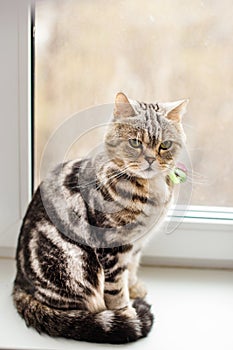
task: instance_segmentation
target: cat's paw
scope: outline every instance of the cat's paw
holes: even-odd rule
[[[135,308],[130,305],[122,309],[123,312],[121,313],[123,314],[129,318],[133,319],[137,318],[137,313]]]
[[[145,286],[141,281],[137,281],[133,286],[129,287],[130,298],[132,299],[141,298],[145,298],[145,297],[147,294],[147,290]]]
[[[130,318],[137,318],[137,313],[135,308],[130,305],[131,306],[128,306],[125,310],[124,314]]]

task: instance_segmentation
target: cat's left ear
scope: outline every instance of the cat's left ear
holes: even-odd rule
[[[125,94],[121,92],[119,92],[116,96],[115,100],[114,115],[115,118],[122,117],[126,117],[135,116],[135,112],[129,100]]]
[[[175,102],[164,103],[163,106],[165,108],[166,112],[166,118],[173,121],[177,122],[181,122],[183,115],[185,114],[187,105],[189,101],[188,99],[184,99],[184,100],[175,101]]]

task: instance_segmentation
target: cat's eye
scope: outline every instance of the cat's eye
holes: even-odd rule
[[[170,149],[172,145],[172,141],[168,140],[163,142],[160,144],[160,149],[165,150],[166,150]]]
[[[131,147],[136,148],[141,148],[142,146],[142,142],[140,140],[136,139],[129,139],[129,143]]]

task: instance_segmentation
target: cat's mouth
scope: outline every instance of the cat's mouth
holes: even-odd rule
[[[143,178],[148,179],[153,177],[157,175],[158,173],[158,171],[152,167],[150,166],[146,167],[148,168],[141,170],[143,169],[136,171],[136,174]]]
[[[149,165],[143,169],[144,168],[139,167],[137,163],[137,166],[133,165],[131,168],[131,171],[136,175],[143,178],[151,178],[155,176],[159,172],[157,168],[154,167],[156,166],[150,165]]]

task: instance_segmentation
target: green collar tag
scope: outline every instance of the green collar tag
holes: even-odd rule
[[[185,166],[181,163],[178,163],[176,167],[170,172],[169,176],[171,180],[174,184],[184,183],[187,179],[187,170]]]

